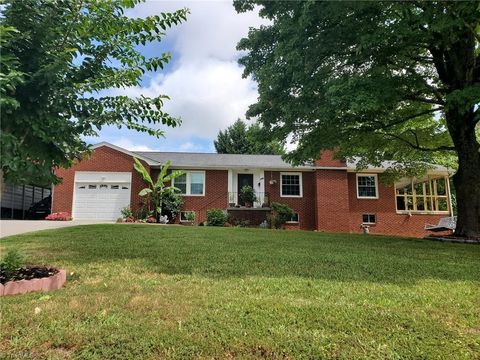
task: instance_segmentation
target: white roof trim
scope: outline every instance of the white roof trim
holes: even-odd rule
[[[89,148],[94,150],[103,146],[105,146],[115,150],[139,159],[144,161],[149,165],[160,165],[162,164],[158,162],[146,157],[136,154],[125,149],[107,142],[101,142],[90,146],[92,147]]]

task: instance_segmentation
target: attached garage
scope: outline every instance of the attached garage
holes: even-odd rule
[[[72,214],[73,219],[82,219],[115,220],[121,216],[121,209],[130,205],[131,198],[132,172],[84,172],[76,171],[75,175]]]

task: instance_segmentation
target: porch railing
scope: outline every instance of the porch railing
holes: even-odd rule
[[[255,192],[256,200],[253,204],[246,204],[241,198],[240,194],[237,192],[229,192],[228,195],[228,204],[227,204],[229,208],[236,207],[251,207],[255,208],[270,207],[270,201],[268,193],[260,192]]]

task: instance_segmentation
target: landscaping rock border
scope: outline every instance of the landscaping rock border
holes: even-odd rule
[[[55,275],[47,277],[41,278],[37,278],[26,280],[10,281],[4,284],[0,284],[0,296],[23,294],[31,292],[42,291],[50,291],[55,290],[61,288],[65,284],[66,280],[66,270],[60,268]]]

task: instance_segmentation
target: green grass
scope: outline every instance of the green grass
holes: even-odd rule
[[[64,289],[49,293],[35,293],[1,298],[0,358],[85,358],[89,359],[210,358],[367,358],[480,359],[480,245],[450,244],[399,238],[252,229],[133,225],[85,225],[6,238],[0,241],[2,249],[18,248],[26,254],[30,262],[65,267],[71,274]]]

